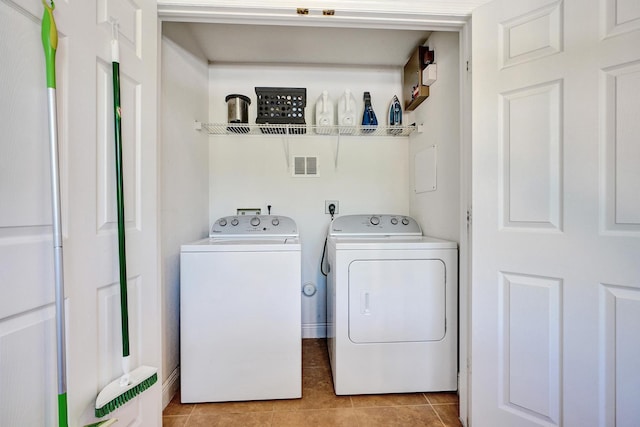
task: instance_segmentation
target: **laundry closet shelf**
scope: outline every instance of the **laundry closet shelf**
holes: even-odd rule
[[[324,126],[289,124],[239,124],[217,123],[207,123],[195,122],[195,128],[206,132],[210,135],[231,135],[290,136],[336,136],[340,137],[344,136],[377,137],[405,137],[416,131],[416,126],[387,126],[379,125],[374,127],[366,126]]]

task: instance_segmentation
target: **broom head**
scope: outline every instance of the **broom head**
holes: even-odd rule
[[[150,387],[157,382],[157,369],[152,367],[145,366],[141,366],[130,372],[129,376],[129,380],[127,384],[121,386],[121,380],[117,379],[106,386],[99,394],[96,399],[95,412],[95,416],[99,418],[103,417],[126,403],[130,400]]]

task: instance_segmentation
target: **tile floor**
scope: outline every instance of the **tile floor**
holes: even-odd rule
[[[454,427],[462,426],[458,420],[458,396],[454,393],[426,393],[338,396],[334,394],[326,345],[324,339],[305,339],[302,346],[303,352],[303,399],[260,401],[189,404],[181,404],[179,392],[165,409],[163,415],[163,427],[225,426],[230,427],[273,426],[284,427],[289,426],[300,427],[304,426],[387,427],[399,426]]]

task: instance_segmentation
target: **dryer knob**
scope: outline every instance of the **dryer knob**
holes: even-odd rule
[[[402,224],[404,225],[408,225],[409,224],[409,220],[407,218],[403,218],[402,220]]]
[[[224,218],[219,220],[219,225],[223,227],[227,225],[227,223],[226,218],[225,220]]]
[[[390,221],[392,225],[397,225],[398,223],[398,219],[394,217],[393,219],[392,217]]]
[[[380,221],[379,217],[375,216],[373,216],[372,218],[371,216],[370,223],[373,225],[379,225]]]
[[[233,226],[237,226],[239,223],[238,219],[236,218],[235,218],[231,221],[231,225]]]
[[[279,219],[275,218],[272,221],[272,225],[274,226],[278,226],[279,224]]]
[[[256,225],[257,227],[260,223],[260,219],[258,217],[254,217],[250,220],[250,224],[255,227]]]

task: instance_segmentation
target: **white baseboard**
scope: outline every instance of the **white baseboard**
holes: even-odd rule
[[[326,323],[316,323],[314,324],[302,324],[302,339],[309,338],[326,338]]]
[[[178,365],[172,372],[167,380],[163,383],[162,390],[162,403],[163,411],[170,402],[175,395],[179,388],[179,378],[180,374]]]

